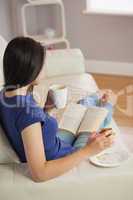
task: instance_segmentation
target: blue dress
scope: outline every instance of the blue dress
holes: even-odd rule
[[[58,125],[56,119],[48,115],[43,109],[39,107],[31,94],[25,95],[27,96],[22,95],[18,95],[11,97],[6,97],[4,94],[3,89],[0,93],[0,122],[11,145],[17,154],[21,162],[27,162],[25,154],[24,147],[21,134],[22,130],[32,124],[39,122],[41,123],[42,131],[43,141],[45,148],[46,159],[51,160],[59,158],[69,154],[75,151],[75,149],[72,145],[65,142],[61,140],[58,136]]]

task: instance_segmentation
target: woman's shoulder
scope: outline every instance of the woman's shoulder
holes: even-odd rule
[[[33,95],[26,95],[28,96],[24,96],[22,99],[22,102],[20,102],[20,111],[21,109],[20,115],[24,115],[34,118],[38,118],[42,120],[45,120],[47,116],[45,112],[43,110],[37,103],[33,97]]]
[[[37,122],[44,123],[46,121],[47,115],[43,110],[42,108],[38,106],[37,102],[34,100],[33,96],[25,96],[27,97],[23,97],[23,99],[21,103],[22,103],[20,107],[17,109],[19,109],[18,112],[18,116],[16,120],[16,125],[18,129],[20,132],[26,127],[32,124]]]

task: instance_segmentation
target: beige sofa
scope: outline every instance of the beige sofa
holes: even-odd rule
[[[0,147],[0,155],[6,162],[6,164],[0,164],[0,200],[17,200],[15,199],[23,200],[21,199],[30,200],[66,200],[71,199],[82,200],[80,199],[89,200],[101,200],[105,199],[112,200],[133,200],[133,193],[132,189],[133,181],[133,159],[124,164],[120,167],[116,168],[99,168],[94,166],[90,164],[88,160],[81,163],[81,164],[65,174],[48,182],[38,183],[33,182],[30,178],[28,169],[26,164],[22,164],[18,162],[16,155],[13,155],[14,152],[11,153],[11,150],[9,145],[5,139],[1,138]],[[66,51],[62,50],[52,51],[47,54],[47,60],[45,64],[45,69],[47,77],[40,85],[36,87],[36,91],[40,92],[42,99],[41,104],[44,104],[44,100],[49,86],[54,83],[62,83],[67,85],[69,89],[69,101],[76,101],[87,94],[97,91],[98,88],[93,78],[90,74],[85,73],[84,58],[80,50],[74,49],[76,50],[68,50]],[[114,121],[112,121],[110,126],[112,126],[118,134],[119,130]],[[6,45],[2,43],[0,45],[3,46],[3,51]],[[3,140],[3,146],[8,144],[8,148],[2,146],[2,142]],[[4,148],[6,152],[7,150],[7,155],[1,155],[4,154]],[[1,75],[1,81],[2,79],[2,73]],[[2,52],[1,56],[4,54]],[[0,133],[2,136],[2,131]],[[7,161],[10,160],[10,163]]]

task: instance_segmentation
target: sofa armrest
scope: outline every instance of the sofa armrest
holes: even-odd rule
[[[82,53],[79,49],[66,49],[64,50],[57,50],[47,51],[46,61],[44,65],[45,67],[45,71],[47,78],[50,78],[56,76],[69,75],[80,74],[85,72],[85,68],[84,57]]]

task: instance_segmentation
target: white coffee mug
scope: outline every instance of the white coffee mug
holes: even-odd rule
[[[68,92],[68,88],[66,86],[62,85],[55,84],[55,85],[50,86],[50,93],[56,107],[56,108],[61,109],[65,107],[67,103]]]

